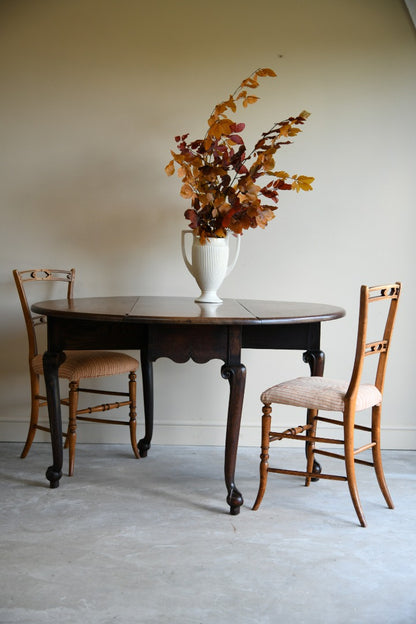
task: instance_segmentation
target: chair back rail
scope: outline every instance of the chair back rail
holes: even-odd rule
[[[360,304],[356,351],[354,364],[350,382],[345,398],[346,402],[352,403],[356,398],[361,381],[365,358],[371,355],[377,355],[379,359],[376,371],[374,384],[382,394],[383,392],[387,360],[401,289],[401,282],[395,282],[397,283],[370,287],[363,285],[360,292]],[[367,341],[368,326],[369,306],[380,301],[389,302],[383,336],[377,340]]]
[[[29,359],[32,360],[38,353],[38,345],[36,333],[36,327],[46,324],[47,320],[45,316],[32,314],[25,290],[25,284],[30,283],[50,281],[65,282],[68,284],[67,289],[67,300],[72,299],[73,295],[75,276],[75,268],[69,270],[51,269],[39,268],[41,269],[23,270],[24,271],[13,270],[13,274],[25,321],[28,336],[29,346]]]

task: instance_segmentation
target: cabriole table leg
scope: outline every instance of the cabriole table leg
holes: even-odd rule
[[[221,372],[222,377],[229,380],[230,388],[225,449],[224,473],[226,486],[228,491],[227,502],[230,507],[230,515],[239,515],[240,508],[244,501],[242,496],[235,484],[235,470],[242,409],[245,385],[246,371],[245,366],[241,364],[229,365],[222,365]]]
[[[63,453],[62,425],[60,400],[58,371],[60,364],[64,361],[65,357],[63,353],[55,353],[46,351],[43,357],[43,363],[45,383],[47,395],[48,408],[53,460],[53,465],[49,467],[46,472],[46,476],[50,483],[50,488],[55,488],[59,487],[59,481],[62,475]]]
[[[148,354],[147,349],[143,348],[141,351],[141,361],[142,377],[143,397],[145,425],[145,436],[138,441],[138,447],[141,458],[147,457],[148,450],[150,450],[153,431],[153,420],[154,416],[153,412],[154,408],[153,391],[153,366]]]

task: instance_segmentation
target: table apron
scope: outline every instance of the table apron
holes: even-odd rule
[[[53,352],[60,352],[64,350],[81,350],[102,349],[125,350],[146,349],[148,359],[154,361],[163,356],[178,362],[185,362],[191,359],[198,363],[204,363],[212,359],[220,359],[228,363],[240,363],[241,348],[258,349],[284,349],[316,351],[320,349],[320,323],[237,325],[172,324],[156,323],[73,319],[60,317],[48,317],[48,351]]]
[[[319,351],[320,347],[321,326],[320,322],[306,322],[308,323],[290,324],[270,324],[250,326],[243,326],[242,331],[242,348],[265,349],[285,349],[296,350]]]
[[[144,345],[147,339],[146,326],[142,324],[128,324],[121,321],[106,321],[84,320],[49,316],[47,321],[48,327],[48,350],[52,352],[59,352],[65,350],[92,350],[97,349],[122,350],[137,349]]]
[[[239,364],[241,355],[241,327],[232,325],[219,325],[171,324],[159,324],[148,326],[148,358],[153,361],[161,357],[166,357],[178,363],[182,363],[191,359],[197,363],[205,363],[213,359],[219,359],[228,364]]]

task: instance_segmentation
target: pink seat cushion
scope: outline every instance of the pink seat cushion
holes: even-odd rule
[[[344,412],[344,398],[349,385],[347,381],[329,379],[322,377],[301,377],[278,384],[266,390],[261,396],[261,401],[265,404],[275,403],[298,406],[306,408],[333,411]],[[380,404],[382,399],[381,393],[374,385],[368,384],[362,384],[359,389],[357,396],[356,409],[358,411]]]

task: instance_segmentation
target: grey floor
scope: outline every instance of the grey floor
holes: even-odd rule
[[[1,534],[0,623],[112,624],[138,622],[148,624],[260,623],[265,624],[411,624],[416,622],[416,556],[415,531],[416,507],[416,452],[384,452],[385,470],[396,509],[387,510],[371,469],[358,467],[358,481],[369,528],[359,528],[344,482],[321,481],[306,489],[298,478],[270,475],[266,496],[259,512],[250,511],[257,489],[258,449],[240,447],[237,470],[237,483],[246,500],[239,516],[228,515],[222,471],[223,449],[214,447],[153,447],[147,459],[134,460],[127,445],[78,445],[75,477],[63,477],[59,489],[49,490],[43,474],[51,459],[49,444],[35,444],[26,460],[19,459],[20,445],[2,443],[0,470]],[[289,462],[302,460],[302,451],[287,448],[279,453]]]

